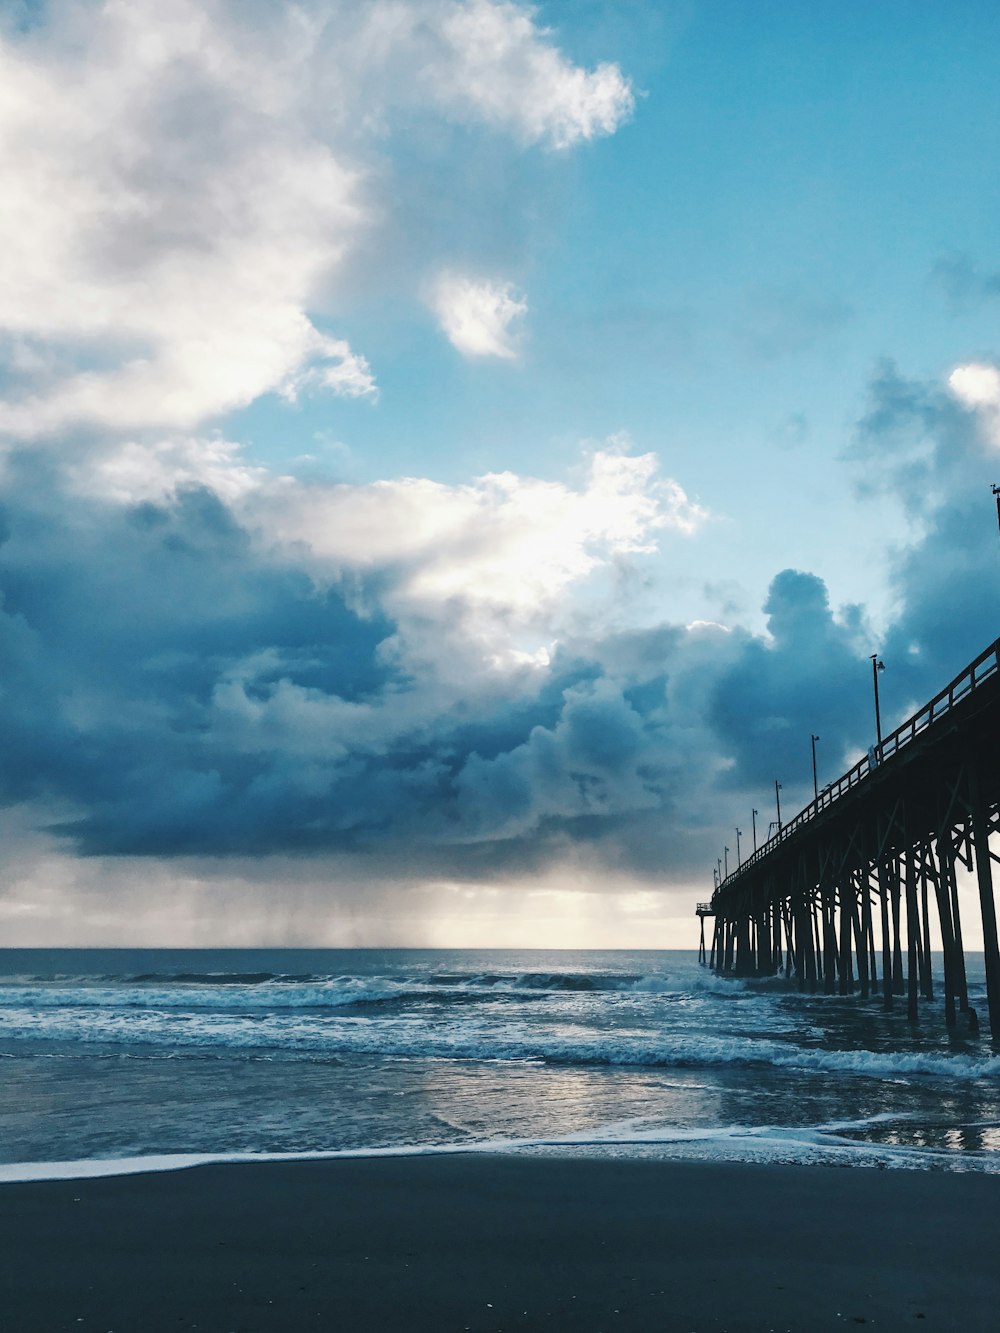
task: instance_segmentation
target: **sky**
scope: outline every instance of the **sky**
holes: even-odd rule
[[[717,858],[766,834],[779,780],[785,818],[812,796],[811,735],[823,784],[839,776],[874,740],[870,654],[881,653],[884,730],[939,690],[1000,633],[1000,538],[990,484],[1000,481],[999,10],[991,3],[560,0],[534,7],[497,0],[51,0],[0,0],[0,940],[9,945],[690,946]]]

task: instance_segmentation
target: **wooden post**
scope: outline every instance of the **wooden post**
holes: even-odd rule
[[[736,975],[741,976],[751,975],[753,971],[750,932],[750,919],[745,910],[741,910],[736,925],[736,956],[735,967]]]
[[[803,912],[802,923],[805,937],[804,942],[806,982],[809,990],[815,990],[817,977],[813,924],[813,903],[811,897],[807,896],[803,885]]]
[[[783,919],[783,902],[776,897],[772,897],[773,959],[775,972],[783,972],[784,961],[782,935]]]
[[[930,857],[930,848],[928,843],[921,847],[921,869],[920,880],[922,919],[923,926],[922,969],[921,976],[923,997],[929,1001],[933,1001],[933,984],[928,893],[928,873],[927,864]]]
[[[773,975],[771,944],[771,931],[769,915],[769,907],[765,906],[762,910],[759,920],[757,932],[758,948],[758,969],[761,975]]]
[[[936,843],[937,865],[933,875],[943,949],[943,979],[946,1027],[952,1028],[956,1027],[956,967],[954,931],[951,916],[951,906],[945,867],[946,854],[942,849],[942,841],[939,836]]]
[[[798,986],[799,990],[804,990],[806,985],[805,968],[805,952],[806,932],[804,920],[806,908],[800,897],[795,904],[793,916],[794,920],[794,962]]]
[[[946,866],[948,891],[951,902],[951,920],[955,939],[956,987],[960,1012],[967,1013],[969,1008],[966,970],[958,893],[954,846],[949,838]]]
[[[847,888],[842,874],[838,888],[840,911],[840,921],[839,994],[846,995],[853,991],[853,972],[851,956],[851,939],[852,907],[847,898]]]
[[[831,892],[828,883],[823,892],[824,956],[824,989],[827,994],[833,994],[836,989],[837,972],[836,961],[837,948],[834,921],[834,906]]]
[[[975,847],[975,859],[983,923],[985,964],[988,1004],[992,1040],[1000,1043],[1000,947],[998,943],[996,910],[993,892],[987,817],[980,794],[978,776],[974,768],[970,766],[970,783],[972,835]]]
[[[728,918],[725,923],[725,957],[723,970],[727,973],[733,972],[733,966],[734,944],[735,944],[733,924]]]
[[[851,911],[855,940],[855,946],[861,999],[866,1000],[870,997],[868,943],[862,923],[863,920],[856,897],[852,900]]]
[[[903,974],[901,939],[901,889],[900,876],[902,872],[902,862],[900,856],[894,856],[892,860],[892,875],[891,892],[893,935],[893,989],[896,994],[903,994],[905,989]]]
[[[872,990],[878,990],[878,977],[871,906],[871,896],[870,873],[869,869],[866,865],[862,871],[859,882],[861,893],[863,933],[867,942],[869,973]]]
[[[883,958],[882,979],[883,1009],[890,1012],[893,1007],[893,971],[891,937],[889,911],[889,866],[883,862],[878,871]]]
[[[917,901],[917,881],[914,860],[915,853],[911,850],[905,858],[906,921],[908,950],[907,970],[908,1020],[914,1023],[918,1018],[918,947],[919,929]]]

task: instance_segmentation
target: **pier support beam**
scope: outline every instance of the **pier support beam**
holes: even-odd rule
[[[988,1004],[992,1039],[1000,1042],[1000,947],[998,943],[996,910],[993,892],[988,823],[981,797],[978,775],[973,768],[970,774],[971,816],[972,836],[974,844],[976,869],[983,923],[985,964]]]

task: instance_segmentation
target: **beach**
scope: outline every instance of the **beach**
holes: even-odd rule
[[[607,1333],[793,1330],[802,1333],[870,1324],[876,1329],[985,1330],[996,1328],[1000,1281],[993,1240],[1000,1203],[1000,1180],[994,1174],[491,1154],[457,1155],[218,1165],[130,1176],[4,1184],[0,1189],[1,1328],[7,1333],[145,1333],[196,1328],[206,1333],[291,1333],[305,1329],[499,1333],[503,1330],[568,1330]]]
[[[10,951],[0,958],[0,1333],[140,1333],[194,1329],[204,1332],[491,1333],[538,1329],[585,1333],[802,1333],[855,1327],[993,1332],[1000,1304],[994,1237],[1000,1208],[1000,1060],[986,1038],[949,1034],[940,1014],[913,1026],[875,1002],[715,978],[688,953],[589,951]],[[969,991],[979,1003],[983,977],[972,973]]]

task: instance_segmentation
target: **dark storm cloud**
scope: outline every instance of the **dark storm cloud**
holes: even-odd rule
[[[360,699],[384,687],[390,674],[376,652],[392,627],[382,615],[350,609],[358,589],[319,588],[305,573],[261,556],[217,496],[205,489],[182,490],[168,504],[125,507],[68,497],[37,458],[17,464],[6,488],[0,570],[4,735],[0,780],[7,802],[52,798],[72,802],[85,812],[73,829],[84,850],[154,852],[223,849],[233,841],[234,795],[258,790],[260,796],[239,817],[252,819],[264,804],[274,813],[283,803],[268,778],[271,759],[212,744],[209,733],[215,690],[232,665],[260,653],[268,654],[255,678],[260,689],[279,678],[315,691],[334,686],[342,699]]]
[[[55,829],[82,854],[166,856],[359,852],[407,872],[485,876],[537,869],[582,842],[610,864],[686,866],[701,838],[700,789],[711,776],[712,741],[701,712],[706,662],[723,660],[732,639],[721,630],[656,629],[565,646],[546,670],[516,674],[512,686],[470,686],[450,697],[424,659],[399,650],[400,627],[383,608],[382,597],[398,570],[321,583],[290,555],[267,548],[206,487],[189,487],[160,502],[120,505],[70,492],[40,454],[13,460],[4,487],[0,565],[2,678],[0,788],[4,803],[68,810]]]
[[[205,488],[182,489],[167,501],[124,506],[67,494],[37,457],[17,463],[7,479],[1,571],[3,680],[0,788],[7,803],[58,801],[75,812],[57,828],[82,853],[176,856],[356,851],[414,874],[459,874],[472,878],[537,870],[584,844],[603,864],[670,876],[705,863],[722,802],[768,784],[776,764],[786,775],[803,766],[810,727],[842,746],[855,716],[848,705],[859,669],[848,623],[833,620],[819,579],[789,571],[776,579],[768,600],[772,643],[711,626],[633,631],[563,646],[548,668],[511,690],[472,692],[428,710],[421,702],[436,683],[407,673],[404,653],[384,651],[400,629],[380,607],[380,577],[323,585],[287,559],[263,549],[217,496]]]
[[[719,741],[734,761],[724,783],[738,789],[769,791],[774,780],[801,788],[811,780],[811,734],[820,736],[819,756],[825,781],[841,775],[850,749],[869,744],[869,699],[865,669],[863,628],[858,608],[849,608],[839,619],[833,616],[824,582],[813,574],[787,569],[773,579],[765,605],[770,641],[743,634],[739,658],[720,674],[712,693],[709,715]]]

